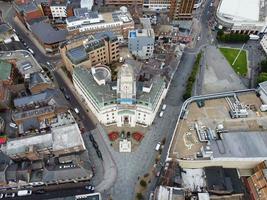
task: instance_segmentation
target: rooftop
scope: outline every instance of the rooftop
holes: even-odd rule
[[[259,111],[262,104],[261,99],[257,97],[255,92],[251,91],[250,92],[236,93],[226,93],[224,97],[209,97],[202,99],[196,100],[188,104],[184,111],[182,111],[174,137],[170,148],[169,157],[173,158],[190,159],[204,159],[201,154],[203,154],[202,148],[212,152],[213,159],[220,158],[262,158],[267,156],[267,148],[263,148],[267,146],[267,113]],[[233,105],[238,107],[237,105],[246,109],[242,111],[247,112],[247,117],[241,118],[231,118],[230,114]],[[223,133],[217,133],[222,129]],[[210,145],[207,145],[208,140]]]
[[[8,31],[12,30],[12,26],[11,28],[8,24],[4,23],[2,24],[0,24],[0,34],[4,34],[5,33]]]
[[[31,29],[34,35],[36,35],[37,38],[44,43],[49,44],[51,44],[61,42],[66,40],[66,37],[68,33],[67,30],[56,30],[49,24],[45,22],[38,22],[40,23],[35,23],[31,25]]]
[[[234,0],[236,1],[228,0],[222,0],[218,8],[218,12],[225,17],[231,18],[235,21],[259,21],[260,13],[261,0]]]
[[[15,9],[19,11],[17,12],[22,12],[27,13],[32,12],[40,9],[38,7],[35,3],[36,2],[30,1],[29,2],[21,4],[19,3],[14,3]]]
[[[44,83],[51,83],[51,80],[45,75],[41,73],[37,72],[38,73],[34,73],[30,75],[29,88],[31,88],[39,84]]]
[[[0,80],[8,80],[10,77],[12,69],[12,64],[9,63],[3,60],[0,60]]]
[[[83,146],[84,150],[85,149],[82,137],[78,126],[73,117],[70,113],[62,113],[57,115],[57,117],[52,120],[50,126],[51,124],[51,132],[46,134],[40,134],[35,136],[27,137],[23,137],[10,140],[7,143],[2,149],[7,155],[13,155],[23,153],[28,151],[30,146],[34,146],[38,149],[42,150],[43,149],[52,149],[52,151],[58,151],[70,148],[74,148],[78,146]]]

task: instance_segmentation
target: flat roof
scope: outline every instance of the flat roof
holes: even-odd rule
[[[222,0],[219,6],[218,11],[222,16],[233,18],[233,21],[259,21],[260,15],[260,4],[261,0]]]
[[[0,60],[0,80],[8,80],[10,77],[11,72],[12,68],[12,65],[9,63],[3,60]]]
[[[243,158],[267,157],[267,132],[265,131],[263,132],[232,132],[222,133],[221,135],[223,139],[215,141],[211,141],[210,145],[213,152],[213,157],[215,158],[222,157]]]
[[[60,42],[65,41],[67,36],[68,32],[67,30],[55,30],[50,24],[43,22],[38,22],[40,23],[35,23],[31,25],[31,29],[33,33],[38,39],[44,43],[49,44],[57,43]]]

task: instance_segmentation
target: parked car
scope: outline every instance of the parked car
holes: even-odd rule
[[[70,96],[67,94],[64,95],[67,100],[70,100]]]
[[[17,128],[17,125],[15,123],[11,122],[10,121],[9,126],[13,128]]]
[[[98,149],[98,145],[95,140],[92,142],[92,143],[95,149]]]
[[[4,196],[4,194],[0,193],[0,198],[1,200]]]
[[[18,196],[28,196],[32,194],[32,190],[19,190],[17,193]]]
[[[6,193],[5,196],[5,198],[14,198],[16,196],[15,193]]]
[[[34,192],[37,194],[44,194],[45,192],[45,190],[41,189],[37,190]]]
[[[95,141],[93,135],[91,134],[89,134],[89,138],[91,142]]]
[[[90,191],[88,192],[94,192],[95,188],[94,186],[90,185],[84,187],[86,188],[85,189]]]

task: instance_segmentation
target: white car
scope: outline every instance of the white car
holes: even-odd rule
[[[10,121],[9,126],[13,128],[17,128],[17,125],[15,123],[11,122]]]
[[[200,39],[200,36],[198,36],[197,41],[201,40]]]
[[[162,111],[159,113],[159,117],[162,118],[164,113],[164,111]]]

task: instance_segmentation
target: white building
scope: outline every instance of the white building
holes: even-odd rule
[[[258,91],[260,95],[261,101],[264,103],[262,104],[267,104],[267,81],[261,83],[259,83],[259,86]]]
[[[267,56],[267,35],[264,35],[260,42],[260,46],[261,45],[263,49]]]
[[[257,34],[261,32],[265,32],[266,26],[266,12],[265,10],[266,6],[264,1],[260,0],[234,0],[236,1],[228,0],[221,0],[217,9],[216,17],[218,24],[222,26],[228,30],[228,31],[245,34]]]
[[[81,0],[80,3],[80,7],[83,8],[88,8],[86,9],[91,10],[93,6],[94,2],[94,0]]]
[[[170,0],[144,0],[143,7],[151,10],[160,10],[169,9],[171,5]]]
[[[128,37],[128,48],[131,53],[140,59],[147,59],[152,57],[153,56],[155,37],[154,31],[151,27],[150,24],[144,24],[148,21],[143,20],[140,21],[143,22],[143,29],[135,30],[130,31]]]
[[[52,1],[51,5],[50,6],[51,12],[53,19],[58,18],[65,19],[67,16],[67,1],[63,0],[65,1]]]
[[[121,7],[121,9],[117,11],[105,13],[100,14],[96,12],[91,12],[85,9],[75,9],[74,14],[76,16],[68,17],[66,20],[67,30],[70,32],[74,31],[83,32],[87,32],[96,33],[102,31],[111,31],[120,35],[124,35],[126,38],[128,34],[128,30],[134,29],[134,22],[131,16],[126,7]]]
[[[151,125],[156,115],[160,105],[167,92],[166,84],[163,78],[159,76],[155,76],[150,79],[150,81],[144,82],[136,81],[135,73],[130,65],[124,64],[118,73],[118,77],[117,82],[111,82],[111,73],[109,68],[105,66],[99,66],[90,70],[82,67],[76,67],[73,72],[73,82],[77,91],[84,99],[88,106],[98,119],[99,121],[105,125],[110,125],[115,124],[120,127],[123,126],[129,126],[133,127],[137,125],[147,126]]]

